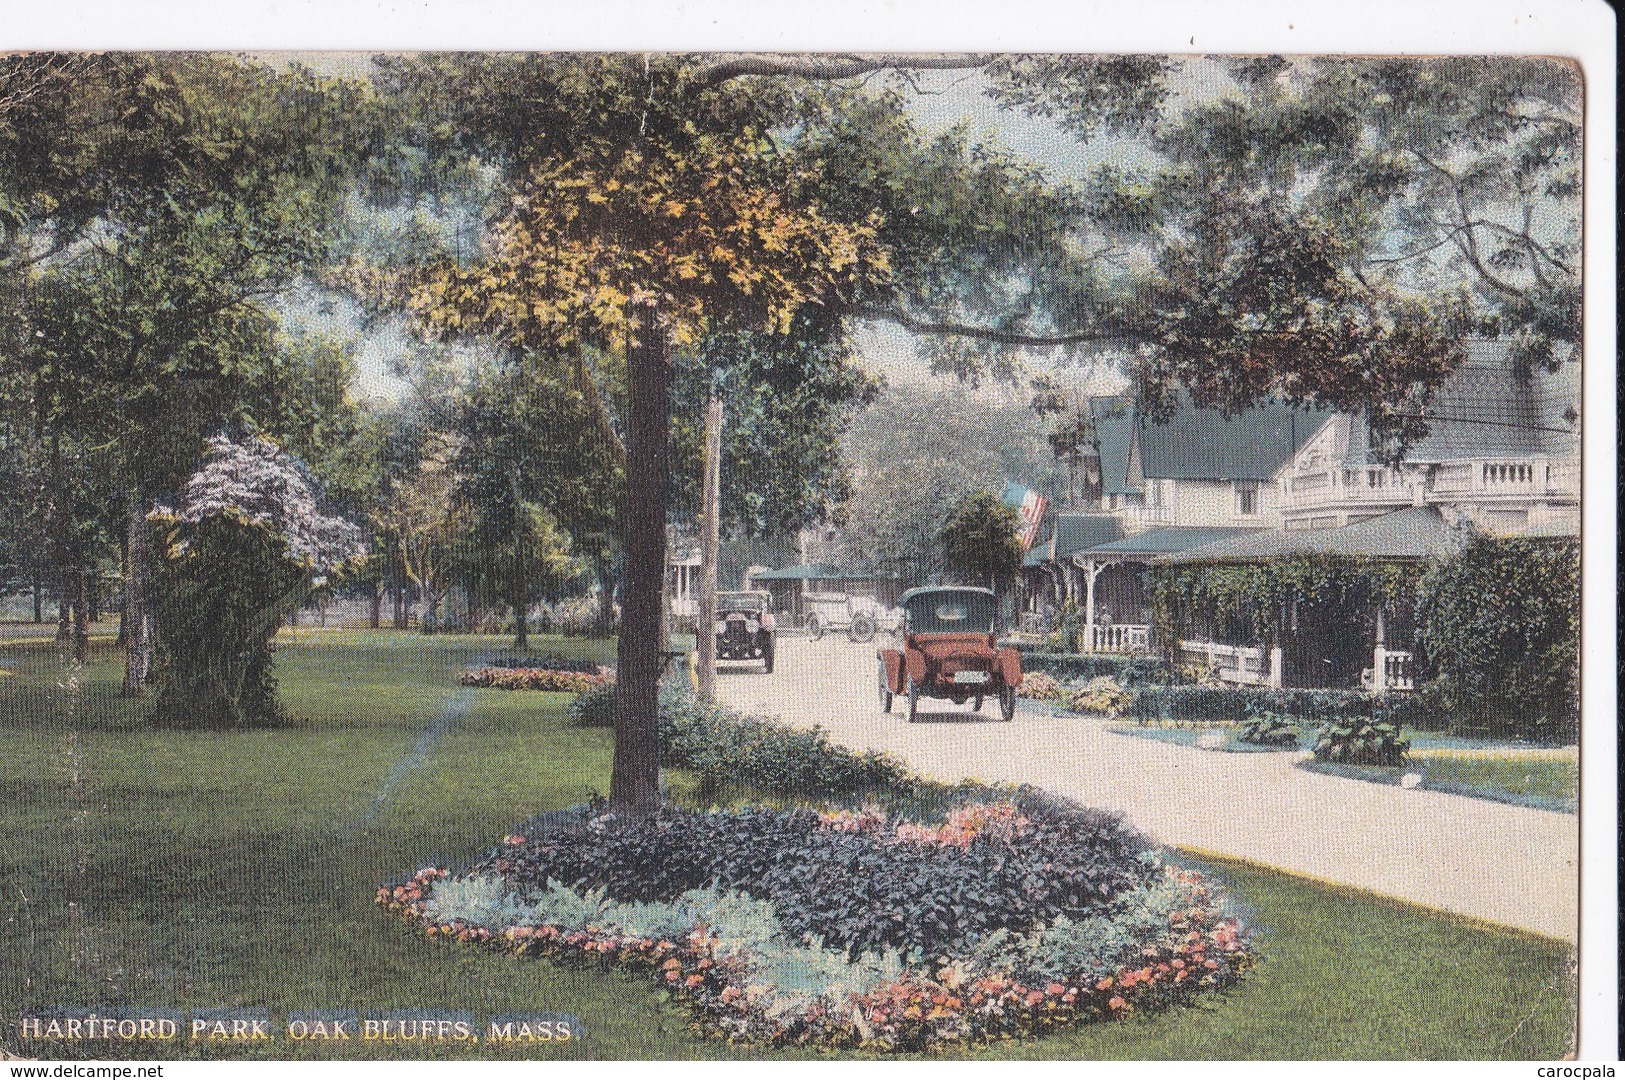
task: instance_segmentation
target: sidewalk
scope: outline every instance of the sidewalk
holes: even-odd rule
[[[896,705],[891,715],[878,712],[873,646],[782,640],[773,676],[725,671],[718,680],[720,698],[737,709],[777,716],[791,724],[821,724],[843,745],[891,751],[927,777],[1031,783],[1090,805],[1120,812],[1137,828],[1164,844],[1252,862],[1571,942],[1578,939],[1578,817],[1425,790],[1410,790],[1312,773],[1293,767],[1293,754],[1241,754],[1212,752],[1109,733],[1105,721],[1020,712],[1011,724],[1000,723],[991,704],[980,716],[946,702],[922,702],[920,723],[909,724]]]

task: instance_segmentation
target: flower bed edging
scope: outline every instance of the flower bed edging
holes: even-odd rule
[[[1245,934],[1234,920],[1221,916],[1201,875],[1153,860],[1151,883],[1104,914],[1071,921],[1062,916],[1023,932],[998,930],[962,944],[954,955],[903,957],[894,948],[852,957],[813,940],[791,941],[767,901],[705,887],[666,902],[609,901],[599,890],[570,889],[555,881],[530,893],[513,890],[499,872],[453,877],[443,869],[422,869],[407,883],[378,890],[378,904],[418,925],[426,934],[526,955],[617,963],[648,970],[665,990],[691,1007],[698,1032],[736,1042],[892,1051],[941,1049],[999,1038],[1026,1035],[1162,1007],[1234,981],[1253,963]],[[982,831],[995,839],[1020,827],[1021,816],[997,807],[974,807],[940,826],[900,822],[892,842],[962,848]],[[824,827],[845,833],[874,828],[872,813],[825,814]],[[522,852],[527,838],[513,835],[483,869],[501,870],[506,852]]]

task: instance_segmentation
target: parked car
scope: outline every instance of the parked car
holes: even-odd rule
[[[908,721],[915,722],[920,697],[950,700],[959,705],[971,700],[979,711],[988,698],[998,701],[1002,720],[1013,720],[1017,690],[1022,678],[1019,653],[1015,649],[996,645],[997,600],[990,590],[971,587],[912,588],[899,599],[904,613],[901,647],[880,649],[877,662],[881,711],[890,713],[894,697],[906,699]]]
[[[805,626],[809,636],[815,641],[821,639],[826,632],[845,631],[851,641],[862,644],[873,640],[877,627],[875,610],[877,606],[873,600],[840,592],[808,592],[803,594],[803,602],[808,612],[805,619]]]
[[[717,593],[716,658],[720,660],[763,660],[765,674],[773,671],[775,643],[775,621],[770,609],[771,597],[768,592],[721,592]]]

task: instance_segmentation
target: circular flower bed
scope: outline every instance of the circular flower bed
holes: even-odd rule
[[[895,1050],[927,1049],[1034,1032],[1160,1007],[1231,982],[1251,965],[1246,935],[1198,874],[1170,865],[1116,817],[1043,799],[963,804],[937,820],[896,820],[879,808],[831,811],[751,809],[703,813],[668,808],[641,819],[620,819],[584,808],[539,818],[457,876],[432,868],[378,893],[379,904],[418,923],[427,933],[537,955],[589,958],[642,967],[694,1010],[696,1026],[708,1034],[736,1040]]]

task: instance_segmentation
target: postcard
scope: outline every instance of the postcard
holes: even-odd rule
[[[1598,311],[1582,301],[1599,255],[1586,239],[1589,141],[1588,85],[1612,75],[1556,52],[1202,48],[1143,51],[15,51],[0,62],[0,882],[0,1054],[10,1061],[924,1059],[1564,1060],[1582,1053],[1582,976],[1598,972],[1580,824],[1613,803],[1581,780],[1610,759],[1606,672],[1582,657],[1582,593],[1615,539],[1592,528],[1613,483],[1583,444],[1614,417]]]

